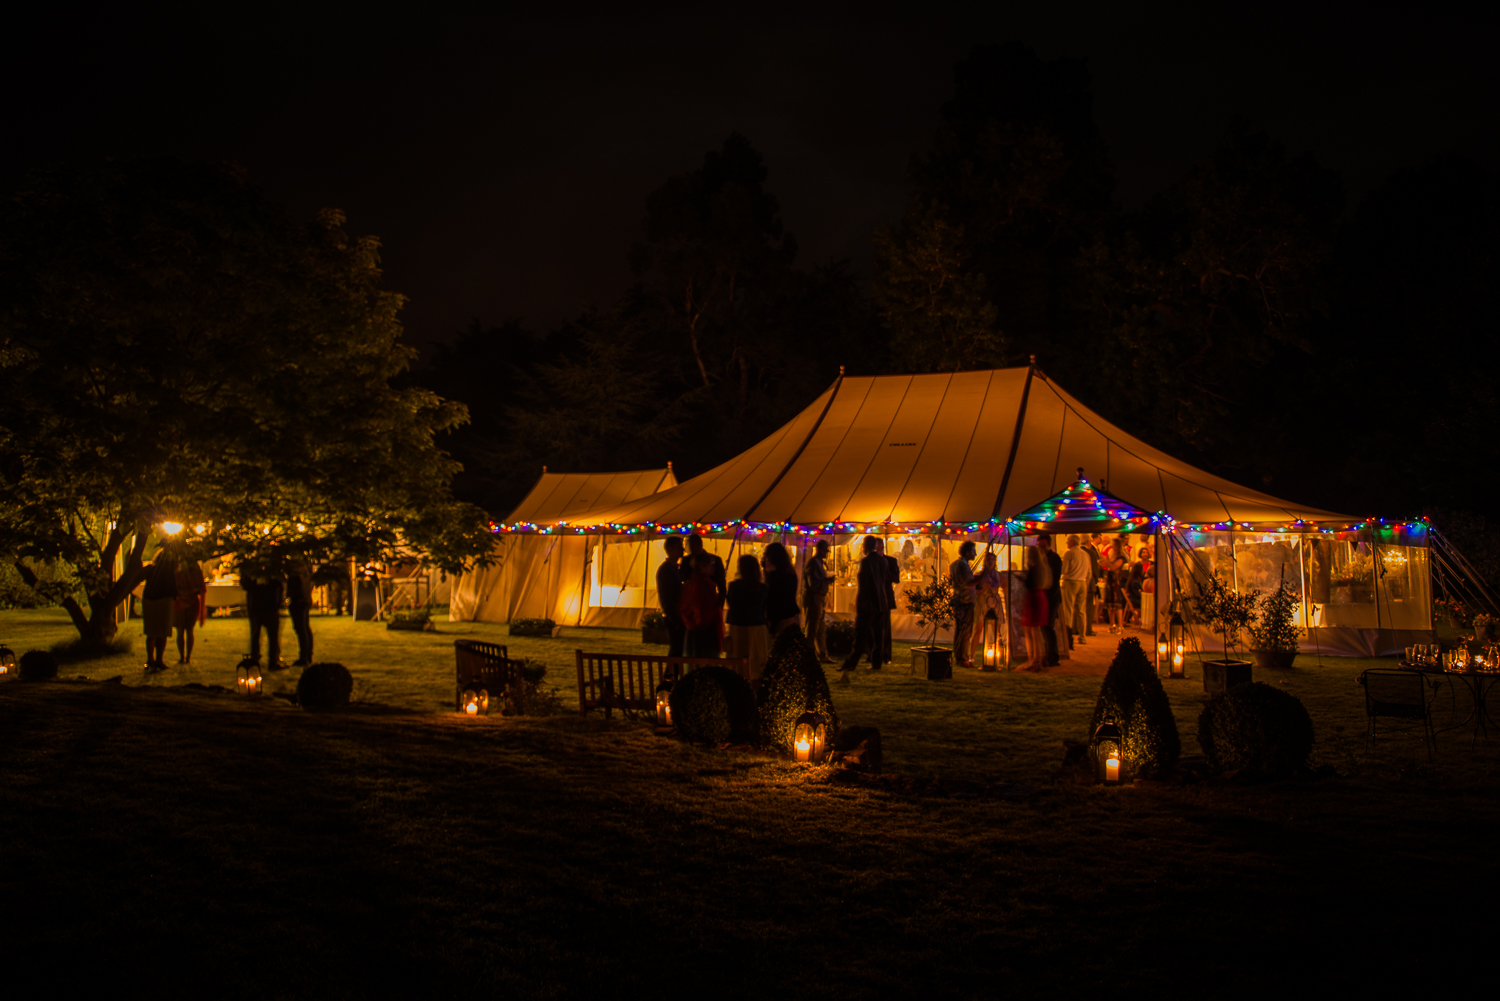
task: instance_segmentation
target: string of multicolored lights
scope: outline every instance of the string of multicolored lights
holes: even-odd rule
[[[753,538],[770,535],[803,536],[873,534],[927,535],[1026,534],[1083,521],[1056,516],[1026,518],[1053,501],[1049,501],[1017,516],[976,521],[839,521],[816,523],[756,522],[740,519],[717,522],[662,522],[574,524],[562,520],[554,523],[520,522],[505,524],[489,522],[491,533],[503,535],[655,535],[660,536],[697,534],[707,536],[741,535]],[[1286,523],[1250,522],[1181,523],[1164,512],[1121,515],[1124,510],[1139,511],[1111,497],[1093,509],[1105,511],[1105,518],[1087,518],[1087,523],[1103,529],[1110,522],[1117,523],[1107,531],[1125,533],[1188,531],[1197,532],[1221,532],[1242,531],[1270,534],[1335,534],[1369,529],[1381,533],[1423,535],[1430,529],[1427,519],[1393,521],[1373,519],[1352,523],[1322,523],[1297,519]],[[1059,511],[1064,501],[1055,499]]]

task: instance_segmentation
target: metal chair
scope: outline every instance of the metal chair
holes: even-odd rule
[[[1357,680],[1365,691],[1367,722],[1366,751],[1375,738],[1377,718],[1415,721],[1419,724],[1431,762],[1435,748],[1435,733],[1431,719],[1427,680],[1423,673],[1400,669],[1374,669],[1365,670]],[[1403,727],[1396,730],[1406,730],[1412,727]]]

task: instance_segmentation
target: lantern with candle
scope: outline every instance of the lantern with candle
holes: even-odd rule
[[[257,696],[261,694],[263,689],[263,679],[258,661],[252,659],[246,656],[237,667],[236,676],[236,689],[238,693],[250,696]]]
[[[461,697],[461,705],[462,711],[466,716],[488,715],[490,702],[487,688],[466,688]]]
[[[1103,784],[1116,784],[1122,779],[1124,738],[1121,729],[1111,721],[1098,725],[1090,745],[1095,765],[1096,781]]]
[[[822,763],[827,753],[827,721],[820,713],[809,711],[802,714],[795,722],[793,733],[793,752],[795,761],[816,764]]]
[[[672,727],[672,722],[670,695],[673,685],[671,680],[663,678],[655,690],[655,701],[656,723],[658,727]]]
[[[0,675],[8,675],[14,673],[16,664],[16,658],[14,652],[6,646],[0,644]]]
[[[1187,678],[1185,655],[1186,633],[1185,623],[1179,610],[1175,610],[1169,621],[1169,629],[1166,635],[1168,647],[1171,656],[1169,674],[1170,678],[1183,679]]]
[[[1001,640],[999,632],[999,620],[994,608],[987,610],[983,618],[982,639],[982,652],[981,670],[986,671],[994,671],[998,670],[1002,655]]]

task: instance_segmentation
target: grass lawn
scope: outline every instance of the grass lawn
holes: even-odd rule
[[[1499,804],[1500,734],[1473,747],[1459,730],[1443,736],[1433,765],[1411,737],[1383,740],[1367,754],[1358,672],[1370,662],[1301,658],[1286,687],[1308,705],[1319,735],[1314,762],[1335,765],[1339,777],[1263,784],[1137,785],[1113,790],[1053,782],[1065,737],[1082,738],[1099,679],[967,674],[936,684],[889,670],[833,691],[843,721],[881,727],[890,771],[1020,783],[1034,791],[1016,800],[915,797],[828,783],[820,772],[762,756],[686,747],[618,718],[459,719],[450,712],[453,638],[493,639],[546,662],[570,707],[573,648],[636,650],[638,634],[576,630],[557,640],[508,640],[503,626],[439,623],[439,634],[412,634],[333,617],[314,621],[320,656],[351,668],[361,703],[343,714],[310,715],[278,699],[247,700],[182,684],[229,684],[243,644],[244,620],[215,620],[202,633],[194,667],[146,679],[135,655],[63,667],[64,678],[122,676],[126,684],[0,682],[0,886],[11,980],[178,996],[469,996],[507,990],[540,997],[642,993],[759,998],[811,990],[846,997],[1002,995],[1017,991],[1226,996],[1419,984],[1433,989],[1468,972],[1452,948],[1488,941],[1499,929],[1488,898]],[[58,612],[0,612],[0,638],[19,652],[70,636]],[[1168,685],[1188,754],[1203,693],[1198,679]]]

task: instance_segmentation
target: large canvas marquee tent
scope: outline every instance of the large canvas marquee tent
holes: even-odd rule
[[[460,576],[453,589],[450,607],[451,619],[506,622],[520,618],[549,618],[557,622],[587,625],[635,625],[645,597],[622,587],[607,595],[598,583],[598,566],[592,561],[589,540],[579,536],[518,534],[498,537],[492,565]],[[670,468],[616,473],[544,473],[510,518],[551,524],[586,514],[593,509],[633,500],[676,486],[677,482]],[[629,551],[611,546],[611,556],[645,560],[644,546]],[[619,575],[639,581],[640,572]]]
[[[1127,526],[1158,551],[1158,594],[1173,595],[1215,569],[1237,586],[1271,589],[1283,578],[1301,594],[1299,616],[1313,646],[1358,654],[1392,650],[1426,636],[1432,622],[1425,523],[1390,524],[1288,502],[1207,473],[1142,442],[1085,407],[1034,367],[928,375],[841,377],[784,427],[738,456],[683,483],[562,514],[517,512],[500,529],[504,537],[586,538],[596,574],[579,573],[579,587],[622,588],[637,580],[639,609],[655,604],[645,566],[655,566],[663,535],[698,531],[722,554],[758,550],[773,539],[798,544],[798,563],[814,536],[835,541],[835,613],[853,611],[852,570],[864,534],[880,534],[903,565],[903,579],[918,581],[948,565],[963,538],[997,550],[1002,570],[1018,564],[1021,546],[1042,527],[1035,514],[1083,476],[1136,510],[1153,513],[1148,525]],[[637,576],[617,578],[607,553],[617,544],[648,551],[646,561],[626,560]],[[898,633],[915,637],[920,630],[898,617]],[[585,595],[561,603],[581,609],[591,599]],[[1162,600],[1155,612],[1165,617],[1169,603]]]

